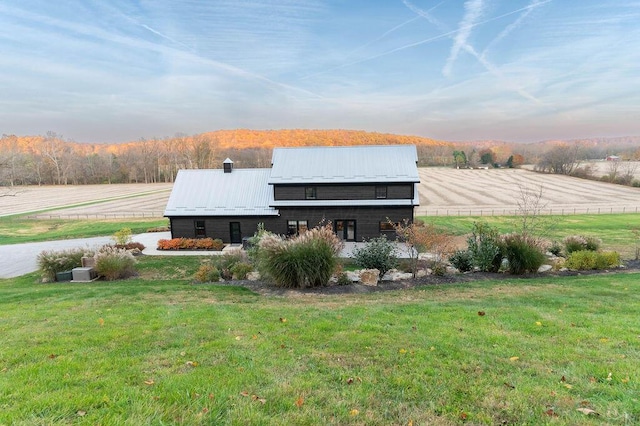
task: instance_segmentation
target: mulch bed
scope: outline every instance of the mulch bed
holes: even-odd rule
[[[385,281],[379,282],[378,286],[367,286],[356,283],[344,286],[334,285],[322,287],[298,289],[294,288],[281,288],[259,281],[237,280],[220,283],[222,285],[232,285],[244,287],[256,293],[267,296],[285,296],[320,295],[361,294],[407,289],[423,286],[464,283],[491,280],[525,280],[533,278],[596,275],[601,275],[619,273],[631,273],[640,272],[640,261],[626,261],[624,267],[615,269],[603,270],[573,271],[555,271],[542,273],[518,275],[513,275],[506,273],[494,273],[476,272],[460,274],[449,274],[442,276],[430,275],[413,280],[395,281]]]

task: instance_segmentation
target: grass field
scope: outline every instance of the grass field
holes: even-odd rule
[[[551,240],[561,241],[565,236],[578,235],[593,236],[602,240],[604,249],[618,251],[624,259],[634,259],[637,244],[640,248],[640,240],[633,230],[640,230],[640,214],[608,214],[604,215],[542,216],[541,219],[549,225],[548,234],[544,236]],[[454,235],[464,235],[470,232],[475,221],[483,221],[499,229],[501,233],[507,233],[514,232],[515,227],[520,223],[521,218],[513,216],[476,217],[478,216],[444,217],[423,216],[418,218],[428,223],[432,223],[440,228],[445,229]]]
[[[116,219],[112,220],[106,219],[83,219],[79,220],[61,219],[28,219],[18,216],[0,217],[0,245],[77,238],[112,235],[117,231],[126,227],[130,228],[134,234],[146,232],[150,228],[168,225],[168,220],[160,218],[156,219]]]
[[[430,425],[477,424],[631,425],[640,422],[640,278],[638,274],[599,275],[569,278],[517,279],[424,287],[413,290],[363,295],[264,297],[238,287],[193,285],[188,278],[197,268],[199,258],[145,257],[140,264],[140,278],[125,281],[82,284],[37,284],[35,274],[0,282],[0,424],[23,425],[164,424],[278,424]]]

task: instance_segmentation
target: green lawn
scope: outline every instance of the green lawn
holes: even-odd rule
[[[553,224],[547,237],[560,241],[566,236],[577,235],[594,236],[603,240],[603,249],[619,251],[624,259],[630,259],[634,257],[636,244],[640,242],[631,230],[635,228],[640,230],[640,214],[604,214],[600,215],[576,215],[554,216],[541,216],[545,220]],[[463,235],[470,232],[474,221],[484,221],[496,227],[503,233],[514,232],[514,224],[518,222],[521,218],[504,216],[485,217],[443,216],[426,216],[418,218],[428,223],[432,223],[441,228],[446,229],[454,235]]]
[[[78,238],[113,235],[117,231],[126,227],[131,228],[134,234],[146,232],[149,228],[168,225],[168,219],[146,219],[82,220],[51,219],[45,220],[27,219],[17,216],[0,218],[0,245]]]
[[[142,257],[140,278],[112,283],[68,284],[39,284],[35,274],[0,282],[0,425],[189,424],[297,424],[418,425],[481,424],[626,425],[640,422],[640,274],[593,275],[569,278],[513,279],[458,285],[438,285],[403,291],[361,295],[265,297],[238,287],[193,285],[188,278],[198,266],[199,258]]]

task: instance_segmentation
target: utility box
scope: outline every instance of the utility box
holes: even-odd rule
[[[77,267],[72,270],[73,282],[90,282],[97,279],[97,274],[93,267]]]

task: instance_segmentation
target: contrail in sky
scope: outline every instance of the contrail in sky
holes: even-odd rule
[[[513,31],[518,27],[519,27],[526,17],[536,8],[548,2],[549,1],[536,0],[532,0],[528,6],[530,7],[523,11],[521,15],[512,23],[509,25],[488,44],[485,48],[481,54],[481,57],[484,58],[487,52],[491,50],[492,47]]]
[[[482,15],[484,8],[483,0],[468,0],[465,4],[465,14],[462,21],[460,22],[449,57],[443,69],[443,74],[448,77],[451,73],[451,69],[458,55],[460,50],[463,46],[467,45],[467,41],[476,23]]]

